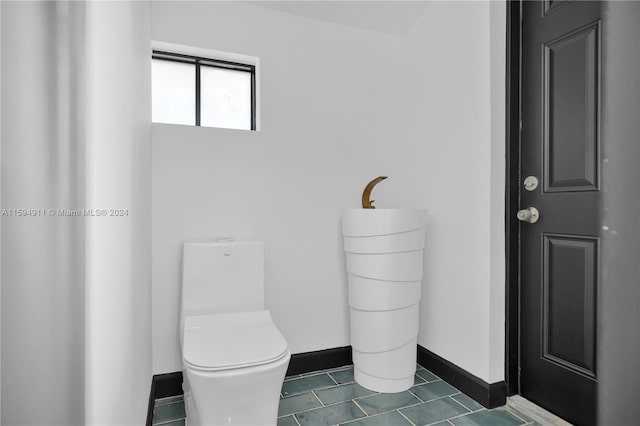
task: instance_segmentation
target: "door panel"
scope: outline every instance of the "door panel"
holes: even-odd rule
[[[535,223],[521,223],[521,244],[520,391],[523,396],[575,424],[582,425],[595,424],[596,385],[597,381],[596,361],[598,288],[599,282],[600,162],[600,123],[601,37],[600,2],[523,2],[522,41],[522,85],[521,176],[538,176],[541,184],[534,191],[520,190],[521,208],[537,207],[541,218]]]
[[[546,17],[547,14],[552,12],[563,5],[565,5],[568,1],[551,0],[543,0],[543,6],[544,4],[543,13]]]
[[[596,160],[597,155],[598,113],[597,102],[599,90],[599,24],[597,22],[582,29],[565,34],[554,40],[544,44],[544,79],[543,86],[545,117],[544,144],[545,154],[544,159],[545,191],[552,192],[597,190],[598,164]]]
[[[598,239],[594,238],[576,238],[575,236],[543,234],[543,313],[543,358],[559,365],[590,377],[595,377],[595,322],[595,309],[597,272],[596,268]]]

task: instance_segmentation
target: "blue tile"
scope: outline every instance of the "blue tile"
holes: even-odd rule
[[[369,415],[377,414],[394,410],[398,408],[420,403],[418,399],[406,390],[405,392],[395,393],[383,393],[361,398],[357,400],[358,405]]]
[[[358,418],[364,417],[365,415],[353,401],[350,401],[319,408],[296,414],[296,418],[301,426],[309,425],[316,426],[325,426],[334,425]]]
[[[411,392],[415,394],[420,399],[425,402],[432,400],[459,393],[457,389],[445,382],[441,380],[437,381],[419,385],[410,388]]]
[[[176,420],[183,419],[186,417],[184,404],[183,400],[178,402],[170,403],[157,406],[154,410],[153,419],[153,424],[161,423]]]
[[[277,419],[277,426],[298,426],[298,424],[292,415],[290,415],[285,417],[281,417]]]
[[[179,420],[165,423],[162,423],[162,426],[185,426],[185,419],[183,419]]]
[[[414,385],[421,384],[421,383],[425,383],[425,380],[421,377],[416,374],[414,376]]]
[[[505,410],[501,409],[495,409],[487,411],[481,411],[477,412],[451,420],[452,423],[457,426],[517,426],[526,423]]]
[[[185,420],[183,419],[181,420],[177,420],[173,422],[163,423],[162,422],[162,426],[185,426]]]
[[[403,416],[396,411],[392,411],[386,413],[368,417],[358,420],[344,424],[344,426],[412,426],[410,422]]]
[[[287,396],[305,392],[314,389],[325,388],[330,386],[334,386],[337,384],[326,374],[319,374],[315,375],[288,380],[284,381],[282,388],[282,395],[286,397]]]
[[[329,373],[338,384],[350,383],[355,381],[353,367],[342,370],[331,372]]]
[[[420,368],[416,370],[416,374],[428,382],[439,380],[439,378],[428,370],[427,370],[423,368]]]
[[[470,397],[464,394],[457,394],[459,395],[454,395],[451,397],[471,411],[474,411],[485,408],[482,405]]]
[[[310,392],[286,398],[281,398],[279,403],[278,414],[279,417],[298,412],[321,406],[320,401]]]
[[[155,407],[162,405],[164,405],[177,402],[182,402],[184,399],[183,395],[176,395],[178,396],[174,396],[163,398],[157,399],[153,402]]]
[[[362,387],[356,383],[347,384],[333,387],[321,390],[315,392],[322,403],[326,405],[362,397],[374,394],[375,392]]]
[[[428,402],[415,406],[399,410],[404,415],[416,425],[425,425],[444,420],[468,412],[468,410],[450,398],[443,398]]]

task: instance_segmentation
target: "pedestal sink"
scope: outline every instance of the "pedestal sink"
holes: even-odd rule
[[[407,390],[413,385],[416,363],[419,304],[423,271],[423,252],[425,241],[426,211],[417,209],[348,209],[343,214],[343,231],[349,287],[349,301],[351,317],[351,342],[353,353],[355,381],[369,390],[392,393]]]

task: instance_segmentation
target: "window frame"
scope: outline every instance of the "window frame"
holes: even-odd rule
[[[254,65],[230,61],[208,58],[197,56],[170,52],[154,49],[152,52],[152,59],[156,59],[190,64],[194,64],[195,72],[195,126],[201,127],[201,66],[213,67],[250,73],[251,89],[251,120],[250,131],[256,131],[256,66]]]

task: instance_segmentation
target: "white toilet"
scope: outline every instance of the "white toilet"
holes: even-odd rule
[[[238,242],[228,239],[207,243],[184,243],[180,334],[183,364],[183,385],[188,426],[207,425],[276,425],[280,392],[291,355],[285,340],[272,321],[269,311],[264,309],[264,243],[257,241]]]

